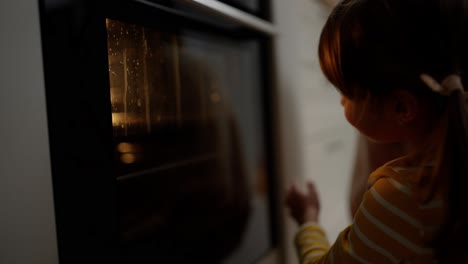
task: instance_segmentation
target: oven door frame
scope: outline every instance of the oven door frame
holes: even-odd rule
[[[162,23],[176,16],[178,22],[166,27],[176,29],[182,25],[191,29],[229,34],[252,34],[261,36],[264,50],[261,54],[263,58],[263,76],[272,76],[272,38],[276,32],[273,24],[213,0],[186,0],[166,1],[166,6],[155,1],[139,0],[104,0],[100,1],[88,0],[40,0],[40,10],[48,125],[58,247],[60,263],[85,263],[92,262],[120,263],[117,226],[116,181],[113,167],[114,159],[112,129],[111,103],[109,90],[101,87],[109,87],[108,68],[106,18],[137,22],[147,25]],[[276,247],[280,246],[281,228],[278,222],[281,203],[277,201],[278,181],[274,166],[275,152],[272,109],[273,90],[265,94],[266,143],[268,156],[267,166],[270,173],[270,198],[272,202],[272,227],[277,235],[273,242]],[[273,81],[264,77],[264,90],[273,88]],[[213,21],[205,20],[204,15],[215,17]],[[184,10],[194,11],[195,16],[191,17]],[[72,91],[80,91],[78,95]],[[267,259],[273,258],[271,253]]]

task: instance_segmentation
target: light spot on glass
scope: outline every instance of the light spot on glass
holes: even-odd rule
[[[126,164],[128,164],[135,163],[137,159],[136,160],[136,155],[135,155],[131,153],[124,153],[126,154],[122,154],[120,159],[122,160],[120,161]]]
[[[124,142],[117,144],[117,149],[120,153],[124,153],[133,152],[133,148],[134,149],[132,144],[130,143]]]
[[[214,103],[219,103],[221,99],[221,95],[220,97],[219,93],[215,93],[217,92],[213,93],[212,93],[210,97],[211,101]]]

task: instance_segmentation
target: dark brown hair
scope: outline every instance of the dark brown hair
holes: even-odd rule
[[[441,114],[434,117],[434,127],[443,126],[444,141],[438,143],[437,177],[446,183],[449,204],[448,213],[444,227],[434,244],[440,260],[458,263],[467,245],[468,237],[468,193],[465,189],[468,185],[468,116],[463,92],[455,92],[448,96],[442,96],[431,91],[420,79],[421,73],[429,74],[440,82],[450,74],[457,73],[462,77],[462,81],[466,80],[466,67],[467,61],[465,0],[345,0],[337,5],[329,17],[322,31],[319,46],[319,57],[322,71],[331,83],[344,95],[350,99],[383,98],[396,89],[405,89],[421,99],[430,102],[433,112]]]

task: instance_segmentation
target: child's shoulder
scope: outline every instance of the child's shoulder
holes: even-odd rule
[[[375,170],[371,173],[368,180],[368,184],[371,186],[378,180],[382,178],[390,178],[395,180],[403,184],[409,182],[408,176],[415,170],[419,168],[418,166],[413,166],[406,157],[401,157],[388,162]]]
[[[369,176],[368,183],[369,188],[375,184],[380,179],[384,179],[394,186],[398,186],[399,190],[405,190],[409,193],[416,194],[414,193],[426,192],[422,183],[427,181],[430,177],[433,177],[433,164],[427,163],[416,162],[408,157],[405,156],[391,161],[378,168]]]

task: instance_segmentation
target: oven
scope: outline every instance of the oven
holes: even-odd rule
[[[274,92],[271,77],[271,40],[275,29],[269,21],[268,1],[156,0],[41,0],[40,5],[48,122],[59,257],[61,263],[254,263],[277,247],[279,233],[276,194],[277,177],[275,173],[272,104]]]

